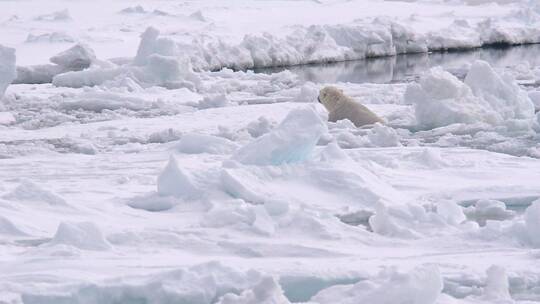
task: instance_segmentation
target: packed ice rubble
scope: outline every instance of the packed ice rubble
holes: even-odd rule
[[[415,106],[415,114],[418,126],[423,129],[430,129],[459,123],[466,124],[484,123],[494,126],[505,126],[511,129],[527,129],[531,127],[535,116],[534,106],[526,92],[521,89],[509,75],[498,75],[486,61],[476,61],[472,65],[463,83],[453,75],[439,67],[429,70],[418,83],[413,83],[408,86],[404,96],[405,102]]]
[[[88,68],[94,65],[102,65],[105,63],[98,60],[95,55],[93,50],[87,45],[79,43],[66,50],[50,58],[51,64],[47,64],[30,66],[17,66],[17,78],[12,82],[16,84],[20,83],[31,84],[49,83],[52,82],[55,76],[72,71],[80,71]]]
[[[139,85],[144,87],[155,86],[155,85],[173,89],[174,88],[187,87],[194,90],[200,82],[199,77],[192,71],[190,63],[184,58],[178,55],[178,48],[172,39],[161,37],[157,29],[150,27],[141,35],[141,41],[136,55],[132,63],[118,65],[108,61],[100,61],[99,64],[82,69],[75,69],[71,68],[69,72],[61,73],[54,76],[52,82],[55,86],[74,87],[94,86],[103,84],[107,82],[118,81],[124,79],[132,79]],[[62,57],[67,57],[68,60],[74,56],[63,56],[60,54],[51,59],[61,60]],[[84,58],[85,53],[79,53],[78,59]]]

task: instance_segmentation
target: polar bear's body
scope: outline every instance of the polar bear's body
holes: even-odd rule
[[[319,102],[321,102],[329,112],[329,121],[334,122],[344,119],[350,120],[357,128],[365,125],[374,124],[378,122],[383,124],[383,120],[363,105],[354,101],[353,99],[345,95],[341,90],[331,86],[327,86],[320,91],[319,98]]]

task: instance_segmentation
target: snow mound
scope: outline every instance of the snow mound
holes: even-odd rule
[[[220,137],[195,133],[187,133],[182,136],[178,144],[175,146],[176,150],[182,153],[191,154],[207,153],[212,154],[229,154],[236,150],[237,146],[235,143],[227,139]]]
[[[102,251],[111,249],[111,245],[107,242],[99,228],[94,223],[88,222],[75,223],[61,222],[52,240],[46,244],[53,245],[57,245],[61,244],[68,245],[84,250]]]
[[[68,206],[67,202],[61,197],[54,193],[44,189],[35,183],[29,180],[23,180],[13,191],[3,196],[4,199],[25,202],[36,202],[45,203],[52,206]]]
[[[93,50],[88,46],[84,44],[79,43],[69,49],[58,54],[50,58],[50,61],[58,65],[74,71],[81,70],[85,69],[91,66],[92,63],[96,61],[96,56]]]
[[[283,291],[280,286],[272,276],[265,276],[257,283],[251,289],[245,290],[239,295],[231,293],[224,295],[217,304],[285,304],[290,304],[289,300],[284,296]]]
[[[324,289],[314,296],[310,301],[321,304],[331,304],[336,303],[337,298],[341,304],[369,303],[386,304],[435,304],[443,288],[443,281],[438,267],[434,265],[423,265],[417,267],[408,273],[401,273],[390,270],[384,271],[374,280],[361,281],[353,285],[339,285]]]
[[[412,84],[408,86],[405,95],[405,102],[415,105],[415,114],[418,126],[426,129],[440,127],[456,123],[472,124],[482,122],[492,125],[503,125],[515,120],[531,120],[534,116],[534,106],[525,92],[508,76],[500,76],[493,71],[489,64],[483,61],[477,61],[472,65],[464,83],[439,67],[433,68],[424,75],[418,84]]]
[[[180,198],[192,198],[200,196],[200,190],[195,185],[192,180],[192,178],[179,167],[175,157],[171,155],[168,163],[157,179],[157,193],[161,196],[172,196]]]
[[[17,74],[15,62],[16,62],[15,49],[7,47],[0,45],[0,101],[2,98],[7,88],[12,82],[16,78]]]
[[[322,134],[327,130],[326,124],[322,120],[314,108],[308,107],[305,108],[292,110],[281,123],[281,124],[272,131],[260,137],[238,150],[232,159],[244,164],[257,165],[279,165],[284,163],[297,162],[303,161],[309,157]]]

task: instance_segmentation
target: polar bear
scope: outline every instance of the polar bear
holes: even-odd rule
[[[323,104],[329,113],[329,121],[334,122],[344,119],[349,119],[357,128],[368,124],[383,123],[383,120],[363,105],[354,101],[353,99],[343,94],[343,91],[335,87],[327,86],[320,91],[318,98],[319,102]]]

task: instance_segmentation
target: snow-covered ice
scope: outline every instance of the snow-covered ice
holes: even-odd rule
[[[540,5],[533,0],[380,1],[376,0],[162,1],[93,1],[0,1],[0,303],[181,303],[206,304],[373,303],[432,304],[536,303],[540,301],[540,88],[540,63],[535,46],[483,49],[466,52],[440,52],[540,42]],[[317,100],[321,88],[332,85],[382,118],[383,122],[357,129],[349,119],[328,122],[328,112]]]

